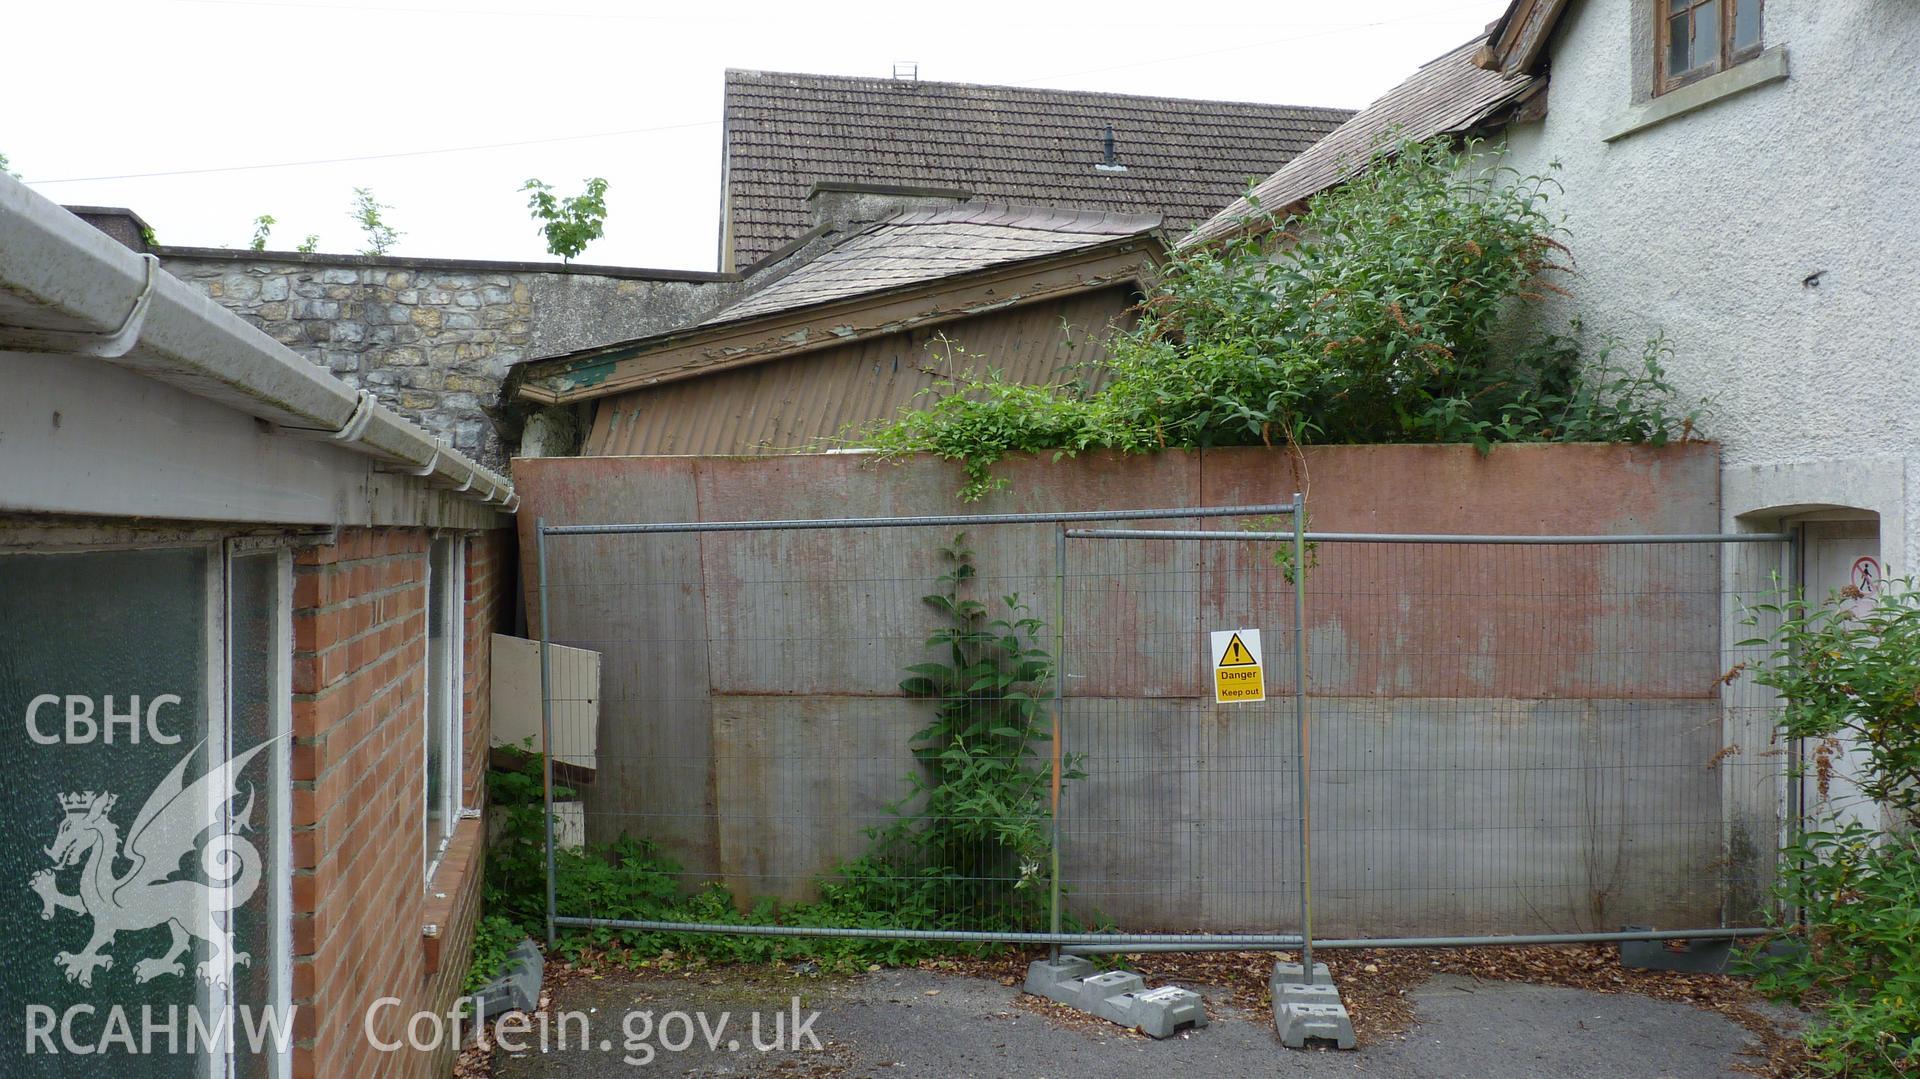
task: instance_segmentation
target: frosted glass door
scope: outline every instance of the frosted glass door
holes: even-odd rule
[[[117,1079],[208,1074],[208,1054],[186,1052],[191,1009],[206,995],[194,969],[209,953],[197,935],[177,946],[176,926],[207,924],[207,888],[111,887],[164,870],[162,881],[205,881],[199,861],[154,848],[146,860],[126,847],[134,825],[176,765],[192,753],[189,776],[205,769],[203,742],[209,734],[209,577],[216,555],[208,548],[0,555],[0,941],[0,1073],[8,1076],[109,1075]],[[50,1022],[53,1029],[27,1053],[28,1038]],[[69,1042],[99,1051],[87,1056],[69,1055]],[[103,928],[118,929],[110,941],[95,940]],[[172,1042],[161,1025],[175,1019]]]

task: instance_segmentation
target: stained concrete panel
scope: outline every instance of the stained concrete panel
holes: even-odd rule
[[[1258,447],[1218,448],[1205,451],[1201,478],[1203,502],[1211,505],[1288,501],[1296,490],[1307,494],[1311,529],[1323,531],[1493,533],[1672,533],[1718,531],[1718,448],[1709,442],[1658,447],[1599,444],[1529,444],[1498,446],[1486,456],[1467,445],[1315,446],[1296,454]]]
[[[710,533],[702,537],[715,690],[732,693],[896,693],[904,665],[925,660],[924,641],[946,622],[921,598],[940,589],[939,579],[951,566],[939,553],[963,530],[981,573],[968,592],[989,605],[992,618],[1016,617],[1004,600],[1012,596],[1044,623],[1042,647],[1058,652],[1056,529],[1049,525]],[[1066,483],[1027,458],[1008,464],[1009,489],[972,504],[955,504],[959,471],[920,460],[904,465],[856,455],[756,459],[701,458],[697,467],[701,509],[709,520],[785,519],[1041,512],[1052,509],[1168,508],[1190,506],[1197,483],[1198,456],[1174,453],[1163,457],[1114,459],[1082,470],[1083,483]],[[1196,692],[1196,676],[1183,651],[1198,629],[1196,576],[1199,552],[1165,544],[1123,556],[1077,541],[1069,547],[1067,645],[1079,672],[1068,691],[1181,695]],[[1192,518],[1146,523],[1145,527],[1196,527]]]
[[[1631,549],[1494,557],[1458,549],[1345,552],[1325,545],[1308,569],[1315,722],[1316,867],[1320,933],[1509,931],[1717,921],[1719,854],[1734,836],[1763,830],[1766,777],[1707,767],[1721,745],[1722,704],[1712,683],[1721,612],[1702,598],[1717,565],[1648,562]],[[798,896],[837,861],[866,849],[859,827],[902,793],[907,743],[929,706],[889,696],[939,620],[919,602],[942,572],[935,529],[552,540],[556,640],[608,653],[596,836],[623,829],[662,838],[693,869],[724,877],[741,892]],[[1067,585],[1067,745],[1091,774],[1069,787],[1064,858],[1075,908],[1139,929],[1285,929],[1297,919],[1288,585],[1263,546],[1074,542]],[[1231,450],[1115,461],[1011,462],[1013,489],[971,506],[953,503],[957,467],[923,459],[894,465],[855,455],[742,459],[586,459],[522,462],[523,535],[540,513],[557,522],[851,516],[1285,501],[1305,482],[1287,453]],[[1333,447],[1307,451],[1316,528],[1440,531],[1708,531],[1715,527],[1713,454],[1700,448],[1510,447],[1485,458],[1448,447]],[[1019,590],[1053,631],[1054,529],[1041,527],[974,529],[983,598]],[[1206,628],[1262,627],[1273,699],[1261,706],[1217,706],[1204,699]],[[1740,790],[1740,821],[1721,821],[1721,788]]]
[[[1306,581],[1312,689],[1326,694],[1699,697],[1710,694],[1718,663],[1719,550],[1714,547],[1541,547],[1322,543],[1309,553]],[[1255,449],[1210,449],[1203,460],[1203,490],[1208,503],[1285,500],[1295,489],[1309,492],[1309,530],[1351,532],[1608,534],[1718,531],[1717,458],[1711,446],[1651,448],[1590,445],[1506,446],[1485,457],[1466,446],[1313,447],[1297,458]],[[1218,623],[1291,624],[1289,586],[1272,561],[1275,544],[1209,544],[1204,619]]]
[[[1541,932],[1614,929],[1623,924],[1718,925],[1724,867],[1718,781],[1709,765],[1718,747],[1717,701],[1315,698],[1312,702],[1314,879],[1317,931],[1327,935]]]
[[[1257,931],[1283,932],[1297,921],[1298,892],[1296,755],[1292,707],[1284,702],[1223,706],[1197,699],[1081,698],[1067,701],[1067,752],[1087,775],[1068,785],[1062,818],[1063,876],[1074,911],[1088,921],[1110,920],[1121,926],[1237,926]]]
[[[899,698],[724,696],[714,697],[712,763],[717,798],[715,818],[724,881],[738,898],[769,896],[788,901],[816,898],[818,879],[842,862],[870,851],[867,829],[885,827],[896,819],[890,808],[907,800],[912,788],[908,778],[920,767],[911,752],[911,736],[930,719],[927,704]]]
[[[657,840],[692,873],[717,873],[719,866],[711,814],[709,685],[699,541],[692,535],[587,535],[549,537],[546,545],[551,640],[602,653],[599,769],[584,791],[589,841],[606,842],[625,834]],[[521,513],[523,551],[533,553],[531,522],[544,515],[553,524],[691,520],[698,517],[691,464],[685,459],[588,459],[532,459],[516,463],[518,480],[529,483]],[[529,597],[530,622],[538,635],[539,607],[537,595]],[[537,586],[537,567],[529,566],[522,579]]]

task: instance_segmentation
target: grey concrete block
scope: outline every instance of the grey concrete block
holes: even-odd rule
[[[1276,962],[1273,972],[1270,975],[1270,989],[1277,994],[1279,986],[1284,983],[1307,985],[1333,985],[1332,978],[1327,963],[1315,963],[1309,977],[1298,962]]]
[[[484,1020],[507,1011],[515,1010],[531,1012],[537,1006],[544,972],[543,955],[531,939],[525,939],[510,952],[506,969],[496,978],[474,994],[478,1002],[479,1018]]]
[[[1339,1049],[1354,1049],[1357,1043],[1350,1017],[1341,1001],[1326,964],[1316,962],[1309,972],[1300,963],[1277,962],[1270,978],[1275,1027],[1283,1044],[1291,1048],[1304,1048],[1309,1040],[1332,1041]]]
[[[1058,960],[1050,961],[1043,960],[1030,963],[1025,984],[1025,992],[1051,999],[1058,999],[1055,995],[1056,987],[1091,976],[1094,972],[1093,964],[1082,956],[1062,955]]]
[[[1082,957],[1064,956],[1056,961],[1035,961],[1029,965],[1025,990],[1159,1039],[1169,1037],[1183,1029],[1204,1027],[1208,1023],[1202,998],[1194,992],[1175,986],[1147,989],[1141,976],[1126,971],[1093,972],[1092,964]]]
[[[1275,1007],[1275,1025],[1282,1044],[1289,1048],[1305,1048],[1309,1040],[1332,1041],[1339,1049],[1350,1050],[1356,1048],[1356,1040],[1350,1020],[1344,1007],[1340,1005],[1312,1004],[1288,1004]]]
[[[1104,1014],[1102,1005],[1110,998],[1146,989],[1144,979],[1137,974],[1124,971],[1110,971],[1088,976],[1080,981],[1077,1008],[1107,1018],[1113,1018]]]
[[[1335,986],[1328,984],[1311,985],[1295,983],[1283,983],[1276,988],[1273,1000],[1276,1006],[1283,1004],[1306,1004],[1339,1005],[1341,1002],[1338,990]]]
[[[1182,1029],[1197,1029],[1208,1025],[1202,998],[1195,992],[1176,986],[1166,986],[1155,989],[1138,989],[1105,999],[1094,1013],[1101,1017],[1159,1039],[1170,1037]]]

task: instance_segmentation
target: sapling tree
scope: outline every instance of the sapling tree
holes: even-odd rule
[[[307,254],[314,253],[317,249],[319,241],[318,234],[308,233],[302,243],[296,246],[296,251]]]
[[[273,226],[277,223],[275,218],[269,214],[261,214],[253,220],[253,232],[249,244],[249,248],[254,251],[264,251]]]
[[[520,189],[531,193],[528,204],[532,217],[539,223],[549,252],[567,262],[581,253],[589,243],[603,235],[607,209],[605,201],[608,181],[600,176],[585,180],[586,188],[580,196],[556,197],[550,184],[532,177]]]
[[[404,234],[390,225],[384,218],[383,212],[392,208],[389,204],[380,203],[369,188],[355,187],[354,192],[354,206],[351,215],[366,236],[367,246],[361,253],[370,256],[385,255]]]

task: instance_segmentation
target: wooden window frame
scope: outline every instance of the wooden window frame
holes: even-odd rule
[[[1673,12],[1670,0],[1654,0],[1652,7],[1654,19],[1654,96],[1659,96],[1731,68],[1760,55],[1765,46],[1765,0],[1755,0],[1755,15],[1760,20],[1761,32],[1750,45],[1736,51],[1733,39],[1738,0],[1705,0],[1690,5],[1689,11],[1711,5],[1716,11],[1718,40],[1716,53],[1711,60],[1679,74],[1669,73],[1668,66]]]

